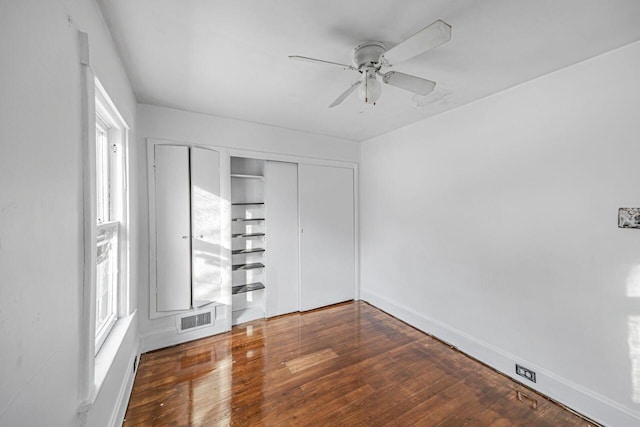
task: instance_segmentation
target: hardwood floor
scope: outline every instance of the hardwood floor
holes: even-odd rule
[[[539,395],[373,307],[363,302],[352,302],[304,313],[251,322],[233,328],[232,332],[211,337],[142,355],[124,426],[194,425],[283,426],[287,425],[436,426],[589,426],[586,421]]]

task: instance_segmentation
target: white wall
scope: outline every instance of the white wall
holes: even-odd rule
[[[446,340],[512,376],[516,361],[538,371],[537,388],[599,421],[618,426],[640,421],[640,230],[617,229],[618,207],[640,207],[640,42],[543,77],[482,100],[363,143],[361,166],[361,282],[363,298]]]
[[[142,339],[142,352],[221,331],[220,327],[224,326],[217,323],[211,330],[203,329],[194,333],[177,335],[174,316],[149,319],[149,253],[147,249],[149,244],[147,162],[147,138],[167,140],[204,146],[215,146],[222,149],[221,162],[228,162],[230,150],[248,150],[256,156],[280,156],[346,162],[358,162],[360,145],[350,141],[255,123],[149,105],[139,104],[137,116],[138,138],[137,142],[138,158],[137,170],[141,191],[138,202],[141,209],[139,226],[140,240],[145,248],[141,255],[138,278],[140,285],[138,294],[140,331]],[[228,170],[223,167],[222,173]]]
[[[189,142],[197,144],[221,146],[240,149],[307,157],[351,162],[359,160],[360,144],[342,139],[239,120],[166,108],[144,104],[140,104],[138,110],[140,144],[144,144],[144,139],[148,137]]]
[[[81,84],[77,42],[77,30],[89,33],[92,67],[131,127],[135,125],[136,101],[94,1],[80,0],[46,1],[0,1],[0,169],[0,425],[76,425],[79,421],[77,414],[80,397],[80,347],[82,272],[82,229]],[[97,397],[95,405],[108,413],[115,409],[117,395],[104,390]],[[126,366],[115,362],[105,382],[120,382],[131,369],[127,360]],[[133,232],[132,267],[136,265],[137,240]],[[121,349],[124,355],[133,353],[134,339]],[[104,425],[109,420],[95,419],[95,425]],[[133,180],[133,196],[138,197]],[[135,219],[137,214],[134,204],[132,214]]]

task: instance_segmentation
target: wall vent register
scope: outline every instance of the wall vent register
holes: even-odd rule
[[[178,317],[178,332],[180,333],[199,328],[207,326],[213,325],[213,319],[214,317],[212,311],[208,311],[199,313],[186,316]]]

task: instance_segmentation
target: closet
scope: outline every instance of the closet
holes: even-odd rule
[[[266,296],[265,287],[266,277],[265,254],[267,247],[266,223],[267,223],[264,193],[264,160],[235,157],[231,157],[231,227],[232,246],[231,250],[232,262],[232,323],[236,324],[264,317],[266,312]]]
[[[214,303],[226,319],[225,329],[250,320],[312,309],[353,299],[355,295],[355,237],[354,168],[245,157],[240,154],[175,144],[157,143],[149,147],[150,173],[150,317],[183,316],[185,312]]]
[[[184,146],[154,145],[154,196],[151,200],[155,211],[152,243],[155,247],[155,266],[151,270],[151,279],[155,286],[156,312],[162,312],[192,309],[219,300],[222,292],[221,267],[221,213],[219,152],[212,150]]]
[[[270,317],[297,311],[312,309],[352,299],[355,295],[355,255],[354,184],[353,169],[328,166],[292,163],[231,157],[231,184],[234,267],[232,310],[234,324],[264,316]],[[258,256],[252,251],[260,251]]]
[[[300,245],[301,293],[300,310],[304,311],[353,299],[355,295],[355,254],[354,187],[353,169],[338,167],[304,164],[299,164]]]
[[[268,282],[266,316],[270,317],[284,314],[299,311],[299,243],[298,200],[298,164],[285,162],[267,161],[265,165],[265,201],[269,219],[267,225],[269,246],[269,250],[266,254]]]

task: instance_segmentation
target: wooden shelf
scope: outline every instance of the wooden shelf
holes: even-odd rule
[[[249,249],[244,249],[232,250],[232,255],[236,255],[247,254],[256,253],[265,252],[265,249],[261,248],[253,248]]]
[[[241,285],[237,285],[232,287],[232,294],[238,294],[260,290],[265,289],[265,285],[259,282],[254,282],[256,283],[252,283]]]
[[[265,233],[250,233],[246,234],[240,233],[236,233],[238,234],[232,234],[232,238],[244,238],[257,237],[261,237],[265,236]]]
[[[240,264],[232,265],[232,271],[245,270],[249,270],[253,269],[264,268],[265,266],[264,264],[260,263],[250,263],[248,264]]]
[[[256,205],[264,205],[264,202],[239,202],[237,203],[231,203],[232,206],[239,206]]]
[[[250,222],[261,221],[265,221],[265,218],[232,218],[232,221],[237,222]]]
[[[248,179],[264,180],[264,177],[260,175],[238,174],[233,174],[233,172],[230,176],[233,178]]]

